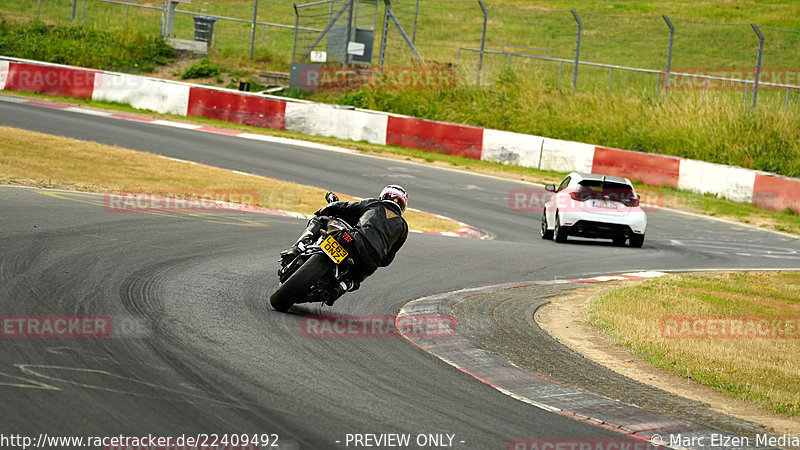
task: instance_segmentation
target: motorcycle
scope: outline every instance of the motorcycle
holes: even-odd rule
[[[335,290],[340,288],[339,284],[348,277],[352,268],[356,263],[352,256],[358,254],[354,237],[356,230],[346,222],[335,217],[326,217],[327,227],[321,231],[318,239],[309,246],[301,242],[297,245],[301,253],[291,261],[282,266],[278,272],[280,285],[270,298],[270,303],[276,311],[285,312],[295,304],[303,303],[324,302],[330,299],[336,294]],[[328,192],[325,197],[329,204],[339,200],[334,193]]]

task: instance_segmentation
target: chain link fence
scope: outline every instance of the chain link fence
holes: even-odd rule
[[[297,63],[322,62],[381,68],[385,65],[396,67],[424,64],[425,60],[415,47],[419,6],[420,0],[326,0],[300,4],[295,4],[297,32],[292,61]]]
[[[204,17],[214,19],[214,30],[209,47],[229,56],[244,57],[286,65],[291,54],[294,31],[294,13],[291,3],[284,0],[232,1],[206,1],[176,2],[170,34],[167,30],[170,2],[159,0],[20,0],[0,3],[0,14],[12,19],[23,20],[37,19],[48,23],[84,25],[102,28],[129,28],[149,34],[160,35],[183,40],[195,40],[195,17]]]
[[[373,66],[373,59],[380,2],[376,0],[325,0],[293,5],[296,13],[295,22],[296,33],[293,47],[292,62],[303,63],[307,62],[336,63],[347,65]]]
[[[171,35],[180,39],[193,39],[194,16],[216,18],[212,47],[227,55],[251,55],[287,68],[292,62],[311,62],[312,52],[326,52],[326,63],[374,67],[391,66],[447,65],[458,68],[459,83],[491,83],[506,67],[554,88],[583,91],[595,90],[643,92],[649,95],[723,95],[740,98],[743,105],[768,104],[785,108],[799,103],[800,77],[800,31],[745,24],[712,23],[658,15],[633,16],[546,9],[540,6],[519,4],[512,7],[479,0],[333,0],[296,3],[286,0],[251,0],[245,1],[196,1],[178,4]],[[62,23],[81,23],[103,27],[131,26],[147,33],[164,33],[167,1],[101,0],[21,0],[0,5],[2,14]]]
[[[787,108],[800,87],[800,31],[740,24],[727,24],[687,20],[660,15],[648,16],[618,15],[499,6],[487,3],[488,24],[483,55],[483,80],[491,80],[500,68],[509,66],[552,86],[577,90],[642,91],[657,94],[687,91],[741,96],[743,104],[755,106],[756,88],[759,101],[769,102]],[[471,67],[476,71],[476,81],[481,54],[476,26],[472,26],[469,43],[459,43],[456,59],[462,68]],[[419,43],[421,53],[426,54],[427,46]],[[448,55],[440,52],[442,59]],[[759,32],[763,38],[760,44]]]

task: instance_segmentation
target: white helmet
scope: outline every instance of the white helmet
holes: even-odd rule
[[[391,201],[398,205],[403,213],[406,209],[408,198],[406,192],[404,188],[398,185],[388,185],[381,191],[380,196],[380,200],[386,200]]]

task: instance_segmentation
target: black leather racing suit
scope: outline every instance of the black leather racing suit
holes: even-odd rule
[[[353,274],[353,280],[358,284],[376,271],[378,267],[387,267],[393,260],[396,253],[406,241],[408,233],[408,226],[405,219],[401,216],[399,206],[389,200],[366,199],[358,202],[337,202],[331,203],[316,212],[315,216],[335,216],[345,221],[357,230],[354,237],[359,253],[358,263]]]

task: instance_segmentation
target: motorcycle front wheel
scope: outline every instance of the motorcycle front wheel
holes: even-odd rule
[[[324,254],[319,253],[312,256],[298,269],[271,295],[270,300],[271,306],[277,311],[284,312],[291,308],[297,299],[304,297],[308,294],[311,288],[325,273],[329,268],[332,263]]]

